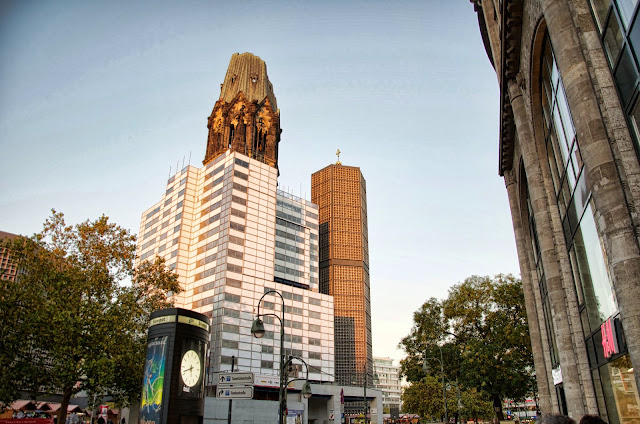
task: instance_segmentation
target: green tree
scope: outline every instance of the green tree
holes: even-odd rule
[[[46,220],[42,231],[29,238],[23,237],[2,242],[19,271],[16,281],[0,280],[0,368],[4,372],[0,384],[0,404],[6,405],[20,397],[20,390],[28,392],[33,400],[40,393],[62,393],[62,405],[59,411],[58,422],[64,423],[68,404],[73,394],[83,390],[90,396],[112,396],[117,405],[126,406],[140,396],[145,352],[148,317],[152,311],[172,306],[170,294],[180,292],[177,275],[166,269],[164,261],[146,262],[135,268],[135,236],[108,220],[105,216],[73,226],[66,225],[63,214],[54,210],[51,217]]]
[[[420,380],[415,381],[403,389],[401,397],[403,408],[403,412],[418,414],[423,420],[427,419],[439,419],[444,413],[442,390],[442,385],[440,380],[432,376],[426,376]]]
[[[461,416],[473,420],[477,423],[478,419],[487,420],[492,418],[495,414],[492,403],[485,392],[478,392],[474,387],[461,392]]]
[[[429,363],[432,375],[440,376],[440,365],[434,358],[440,358],[440,348],[443,356],[445,379],[449,381],[457,380],[464,387],[487,393],[498,412],[498,418],[502,419],[501,402],[504,397],[515,399],[524,398],[531,390],[534,383],[533,372],[533,363],[521,282],[513,275],[498,275],[493,278],[473,276],[450,288],[447,299],[442,301],[432,298],[426,301],[414,315],[414,324],[409,335],[402,339],[400,346],[408,354],[401,362],[401,372],[410,382],[419,380],[425,375],[420,366],[425,360]]]

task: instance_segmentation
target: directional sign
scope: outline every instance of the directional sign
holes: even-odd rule
[[[249,399],[253,398],[253,385],[248,387],[240,387],[218,388],[215,396],[218,398],[225,399]]]
[[[254,374],[251,372],[237,372],[233,373],[220,373],[217,380],[218,386],[234,386],[239,385],[252,386],[254,382]]]

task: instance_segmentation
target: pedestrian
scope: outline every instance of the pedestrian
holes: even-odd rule
[[[104,421],[104,417],[100,416],[99,417],[97,421],[98,424],[106,424],[105,419]]]
[[[600,416],[594,415],[585,415],[580,419],[579,424],[607,424],[607,422],[603,420]]]

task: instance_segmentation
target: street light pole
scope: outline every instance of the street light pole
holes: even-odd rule
[[[443,397],[444,411],[444,419],[445,423],[448,423],[448,415],[446,399],[446,389],[444,375],[443,361],[442,350],[440,346],[436,345],[440,351],[440,360],[436,357],[432,357],[424,358],[423,369],[425,372],[429,370],[429,367],[426,361],[428,359],[433,359],[437,360],[440,364],[441,368],[442,384]]]
[[[285,380],[284,373],[284,363],[285,365],[284,356],[284,312],[285,308],[283,296],[277,291],[273,290],[269,290],[263,294],[258,303],[258,312],[252,327],[251,331],[255,338],[261,338],[264,336],[265,332],[263,321],[259,318],[262,316],[275,316],[280,322],[280,371],[279,394],[279,424],[284,424],[284,405],[283,401],[284,397],[284,386],[283,384]],[[265,296],[271,293],[275,293],[281,298],[282,304],[282,317],[272,313],[264,314],[260,314],[260,305]]]

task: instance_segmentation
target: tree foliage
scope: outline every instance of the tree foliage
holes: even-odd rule
[[[51,217],[46,220],[42,231],[29,238],[20,237],[2,242],[20,273],[15,281],[0,280],[0,368],[4,372],[0,384],[0,407],[20,398],[20,390],[28,392],[33,400],[40,393],[62,393],[63,398],[57,422],[65,422],[66,409],[72,395],[83,390],[90,396],[111,396],[118,405],[126,406],[139,397],[141,390],[148,318],[152,311],[172,306],[170,294],[181,291],[175,274],[165,268],[164,261],[146,262],[135,268],[135,237],[103,216],[92,222],[88,221],[72,226],[66,225],[63,214],[54,210]]]
[[[418,414],[423,420],[427,419],[438,420],[444,415],[444,408],[442,386],[441,381],[432,376],[425,376],[423,379],[416,381],[404,388],[401,395],[403,412]]]
[[[440,376],[440,354],[443,359],[444,372],[446,381],[458,380],[463,387],[476,389],[478,393],[487,393],[494,406],[501,408],[501,400],[506,397],[513,399],[524,398],[531,390],[534,383],[533,372],[533,362],[527,325],[521,281],[512,275],[498,275],[493,278],[473,276],[450,288],[447,299],[440,301],[434,298],[428,299],[414,315],[414,323],[410,334],[401,340],[400,347],[408,354],[401,362],[401,372],[409,382],[417,382],[423,378],[422,363],[426,361],[430,367],[432,376]],[[502,419],[501,409],[497,416]]]
[[[403,389],[402,395],[403,411],[418,414],[425,421],[440,421],[444,416],[444,406],[442,380],[431,375],[426,375],[420,380],[412,383]],[[462,390],[454,385],[446,384],[445,389],[448,414],[449,419],[459,412],[462,417],[472,420],[489,419],[495,415],[492,404],[487,393],[478,391],[474,388]]]

